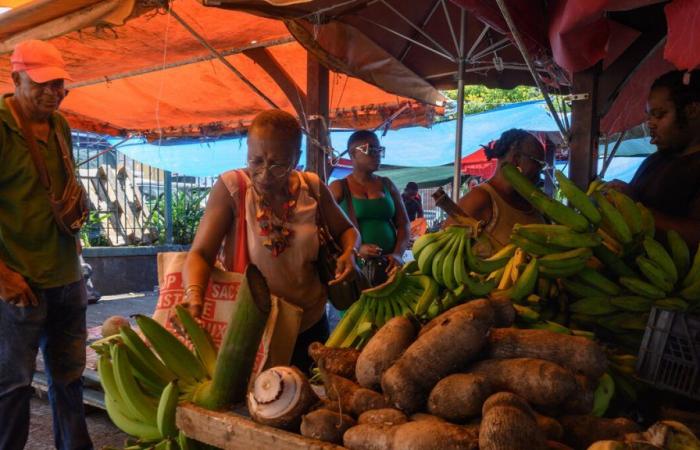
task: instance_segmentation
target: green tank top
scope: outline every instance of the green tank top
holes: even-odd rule
[[[352,197],[353,206],[361,237],[363,244],[373,244],[377,245],[383,249],[384,253],[389,253],[393,252],[396,242],[396,231],[393,223],[393,219],[396,211],[394,201],[385,183],[382,191],[386,194],[383,198],[369,199],[365,199]],[[349,215],[347,200],[345,197],[340,203],[341,208]]]

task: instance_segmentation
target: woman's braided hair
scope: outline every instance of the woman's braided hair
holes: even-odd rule
[[[484,146],[486,156],[489,161],[494,158],[499,159],[503,158],[509,151],[513,144],[519,145],[524,140],[532,136],[530,133],[524,130],[515,128],[506,131],[503,133],[493,146]]]

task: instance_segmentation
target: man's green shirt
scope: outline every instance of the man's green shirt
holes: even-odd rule
[[[41,182],[21,131],[3,97],[0,101],[0,259],[11,269],[22,275],[32,287],[43,289],[65,285],[78,281],[81,277],[78,253],[75,238],[61,233],[54,219],[47,193]],[[55,112],[52,116],[48,143],[37,139],[39,150],[45,159],[54,192],[60,196],[66,184],[66,176],[61,158],[61,151],[55,135],[57,126],[61,131],[70,149],[71,143],[70,129],[65,119]]]

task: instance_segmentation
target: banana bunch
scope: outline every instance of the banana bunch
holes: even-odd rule
[[[478,256],[475,251],[475,237],[471,228],[457,225],[438,232],[424,235],[416,241],[413,247],[413,254],[416,259],[419,271],[435,280],[439,285],[454,291],[461,286],[466,286],[469,295],[480,297],[489,293],[496,286],[494,281],[485,279],[487,274],[504,267],[515,251],[515,246],[511,245],[505,247],[489,258],[483,259]]]
[[[409,263],[400,270],[395,271],[384,284],[370,289],[364,290],[358,300],[350,306],[330,336],[325,345],[329,347],[361,347],[376,330],[380,328],[393,317],[404,315],[410,315],[423,316],[439,295],[439,286],[431,277],[417,273],[411,273],[414,265]]]
[[[118,335],[97,342],[92,346],[99,354],[98,371],[105,396],[105,406],[111,420],[118,428],[137,439],[125,448],[186,449],[196,446],[194,441],[190,441],[176,428],[175,415],[178,403],[192,400],[192,396],[199,384],[211,378],[216,364],[217,352],[209,335],[182,306],[176,306],[177,316],[194,349],[194,353],[159,323],[147,316],[137,315],[136,320],[140,329],[151,344],[152,350],[130,326],[123,326]]]

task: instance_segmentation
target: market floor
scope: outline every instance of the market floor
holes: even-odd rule
[[[127,317],[138,313],[152,315],[158,298],[150,292],[145,294],[129,294],[103,297],[98,303],[89,306],[87,312],[87,329],[93,329],[91,335],[95,333],[105,319],[113,315],[121,315]],[[51,410],[45,393],[40,393],[32,399],[30,433],[25,450],[47,450],[54,449]],[[96,450],[108,447],[123,448],[127,435],[123,433],[113,425],[105,411],[97,408],[88,407],[86,416],[89,432]]]

